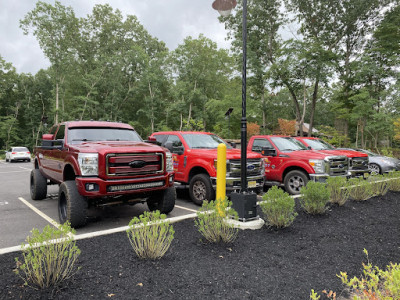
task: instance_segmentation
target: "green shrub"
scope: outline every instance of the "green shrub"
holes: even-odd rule
[[[349,194],[350,192],[348,188],[348,182],[346,178],[337,176],[332,176],[334,177],[329,177],[326,182],[327,183],[327,187],[330,192],[330,201],[331,203],[335,203],[341,206],[345,204],[349,198]]]
[[[306,186],[301,188],[301,192],[302,196],[300,202],[303,208],[307,213],[312,214],[323,214],[326,209],[326,205],[329,201],[330,197],[330,193],[328,189],[325,184],[313,181],[309,181]]]
[[[297,215],[295,211],[295,201],[293,197],[286,193],[281,189],[276,186],[271,187],[267,193],[263,195],[263,201],[259,204],[263,212],[266,217],[265,219],[266,223],[270,226],[275,226],[279,228],[286,227],[290,226],[293,222]]]
[[[371,191],[373,196],[381,196],[386,195],[389,189],[389,184],[387,179],[382,175],[376,175],[368,178],[368,180],[371,184]]]
[[[221,242],[228,243],[233,242],[236,238],[238,233],[238,229],[234,227],[234,225],[228,222],[225,214],[221,214],[221,209],[227,211],[226,215],[231,216],[237,219],[237,213],[231,208],[229,208],[231,203],[226,199],[222,200],[221,198],[218,202],[214,201],[204,201],[202,207],[198,210],[197,215],[197,219],[195,219],[195,225],[199,231],[207,241],[214,243]]]
[[[350,198],[356,201],[364,201],[372,197],[373,195],[372,185],[369,181],[365,180],[362,178],[352,178],[349,180]]]
[[[400,190],[400,171],[394,171],[396,172],[391,172],[383,176],[386,178],[391,179],[388,181],[389,189],[390,191],[399,192]]]
[[[132,219],[129,224],[129,229],[127,230],[127,234],[132,247],[139,258],[146,259],[160,259],[166,252],[169,248],[174,237],[175,232],[172,225],[166,219],[166,214],[161,214],[158,210],[153,212],[148,212],[146,211],[141,215]]]
[[[55,286],[74,275],[78,269],[75,264],[80,253],[71,233],[75,233],[68,222],[57,228],[47,225],[40,234],[39,229],[33,229],[30,236],[26,240],[27,244],[22,244],[23,252],[23,263],[16,257],[16,262],[17,266],[14,272],[21,277],[27,285],[38,288],[45,288]]]
[[[351,299],[359,300],[380,299],[385,300],[400,299],[400,264],[391,264],[387,266],[386,270],[381,270],[378,266],[373,267],[369,260],[368,263],[363,265],[363,276],[359,278],[355,277],[349,279],[346,272],[341,272],[338,276],[342,281],[346,285],[351,289],[353,298]],[[364,252],[368,258],[368,252],[364,248]]]

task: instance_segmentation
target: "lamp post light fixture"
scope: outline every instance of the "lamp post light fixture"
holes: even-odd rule
[[[233,110],[233,108],[229,108],[225,114],[225,118],[229,119],[228,120],[228,137],[229,139],[231,135],[230,132],[230,116]]]
[[[247,0],[243,0],[242,35],[243,48],[242,51],[242,107],[241,130],[241,189],[239,193],[231,193],[232,207],[236,210],[241,221],[251,220],[257,218],[256,213],[256,209],[257,195],[254,193],[249,193],[247,182],[247,129],[246,106],[246,79],[247,57]],[[237,0],[215,0],[211,6],[223,16],[228,16],[233,8],[235,8],[237,4]]]

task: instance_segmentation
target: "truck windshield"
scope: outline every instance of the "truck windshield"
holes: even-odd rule
[[[303,145],[297,142],[294,138],[288,137],[271,137],[271,139],[278,149],[283,152],[294,151],[303,150],[307,150],[307,148]]]
[[[307,144],[313,149],[316,150],[334,150],[335,148],[331,145],[327,143],[322,140],[306,139]]]
[[[70,128],[68,131],[68,143],[74,144],[91,141],[142,141],[141,137],[135,131],[131,129],[119,128],[92,127],[88,128],[78,127],[76,128]]]
[[[196,149],[215,149],[219,146],[218,145],[222,143],[225,144],[228,149],[232,149],[232,147],[220,138],[218,136],[211,134],[203,134],[189,133],[187,134],[182,134],[183,137],[187,144],[188,144],[189,148]]]

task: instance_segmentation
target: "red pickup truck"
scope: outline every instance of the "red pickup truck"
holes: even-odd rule
[[[85,225],[87,209],[93,206],[102,206],[128,203],[133,204],[146,201],[150,210],[159,210],[163,213],[169,213],[174,208],[176,197],[172,159],[171,153],[166,149],[154,144],[144,142],[134,129],[130,125],[121,123],[97,121],[72,121],[59,124],[52,127],[49,134],[44,134],[42,145],[34,149],[34,168],[31,173],[30,182],[31,199],[40,200],[46,198],[48,184],[59,184],[58,204],[59,218],[61,223],[69,221],[72,227],[79,227]]]
[[[363,177],[369,174],[369,159],[368,154],[356,151],[349,150],[337,149],[333,146],[326,142],[321,139],[313,137],[296,137],[296,139],[302,143],[310,149],[315,150],[332,155],[344,155],[348,157],[349,161],[349,171],[352,177]]]
[[[283,185],[288,193],[295,195],[300,193],[301,187],[305,186],[309,180],[320,181],[325,181],[328,176],[340,176],[347,177],[350,175],[348,171],[348,158],[343,155],[335,155],[329,154],[319,151],[310,150],[305,146],[292,137],[287,136],[261,135],[250,137],[247,150],[262,153],[265,158],[265,169],[266,185]]]
[[[193,132],[172,131],[168,132],[158,132],[154,133],[149,137],[155,139],[163,146],[169,149],[173,155],[173,161],[175,173],[175,182],[178,183],[177,188],[189,188],[189,193],[192,201],[200,206],[204,200],[212,200],[215,198],[217,155],[217,148],[220,143],[227,144],[227,151],[226,155],[227,163],[226,188],[227,194],[241,189],[241,161],[240,163],[241,155],[240,149],[234,149],[222,139],[214,134],[206,132]],[[249,190],[257,193],[262,190],[264,182],[264,164],[262,156],[256,153],[248,152],[247,157],[247,182]]]

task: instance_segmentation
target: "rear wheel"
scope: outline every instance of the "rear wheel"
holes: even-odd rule
[[[286,190],[289,194],[294,195],[300,194],[300,191],[302,187],[306,186],[308,179],[307,175],[303,172],[298,170],[294,170],[287,173],[284,179],[284,185]]]
[[[76,228],[84,226],[86,223],[86,219],[87,201],[83,196],[79,194],[76,184],[74,180],[64,181],[60,186],[59,191],[58,204],[58,208],[60,223],[62,224],[69,221],[72,227]]]
[[[194,176],[193,177],[190,182],[189,189],[189,193],[191,198],[194,203],[198,205],[202,205],[203,201],[210,201],[214,199],[215,197],[215,192],[212,186],[210,178],[208,175],[203,173],[204,174],[198,174]]]
[[[45,198],[46,198],[47,192],[47,180],[41,173],[39,169],[34,169],[31,171],[30,182],[30,190],[31,198],[34,200],[41,200]]]
[[[153,211],[158,210],[163,214],[167,214],[172,211],[175,205],[176,197],[176,192],[175,187],[171,187],[162,191],[154,193],[147,199],[147,205],[150,211]]]

